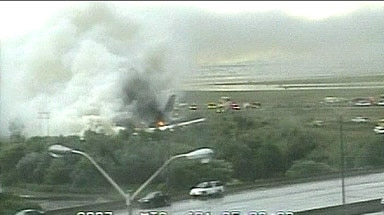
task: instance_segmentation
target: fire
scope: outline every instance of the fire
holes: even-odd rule
[[[165,125],[164,121],[158,121],[157,124],[158,127],[161,127]]]

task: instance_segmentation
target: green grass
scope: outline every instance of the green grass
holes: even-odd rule
[[[372,97],[377,99],[384,94],[384,85],[382,89],[325,89],[303,90],[255,91],[244,91],[224,92],[214,91],[210,92],[194,91],[186,91],[182,101],[188,103],[195,102],[200,106],[197,111],[182,110],[187,117],[206,117],[208,121],[213,121],[229,115],[240,115],[252,120],[259,121],[263,120],[270,121],[281,121],[283,126],[284,122],[294,122],[293,125],[301,125],[312,131],[328,137],[329,142],[326,149],[331,157],[329,162],[339,163],[340,137],[342,135],[345,144],[346,156],[357,156],[367,143],[380,140],[380,135],[374,134],[373,129],[378,120],[384,118],[384,106],[358,107],[354,107],[350,101],[354,98],[361,97]],[[240,103],[257,101],[262,103],[262,108],[236,111],[229,111],[219,114],[212,110],[208,110],[206,104],[210,102],[217,102],[223,96],[227,96],[232,98],[232,100]],[[351,77],[328,80],[321,79],[313,80],[305,80],[281,82],[270,82],[271,84],[318,83],[343,82],[345,83],[367,81],[382,81],[384,76],[375,76],[365,77]],[[324,104],[324,98],[328,96],[334,96],[346,99],[346,102],[337,104]],[[368,123],[355,123],[350,120],[357,116],[364,116],[372,120]],[[314,120],[320,120],[324,122],[324,126],[320,127],[314,127],[309,124]],[[340,130],[340,115],[343,119],[342,132]]]

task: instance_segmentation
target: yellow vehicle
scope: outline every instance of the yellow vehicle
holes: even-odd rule
[[[217,104],[212,102],[210,103],[208,103],[207,106],[208,109],[216,109],[217,108]]]
[[[377,125],[375,126],[379,126],[384,127],[384,119],[380,119],[377,123]]]

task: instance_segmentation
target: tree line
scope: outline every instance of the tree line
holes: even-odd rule
[[[73,192],[89,191],[86,189],[109,187],[108,183],[87,159],[75,154],[70,154],[61,158],[54,158],[48,154],[48,146],[58,143],[85,152],[93,157],[117,183],[128,189],[133,190],[149,178],[167,159],[174,155],[188,152],[201,147],[211,147],[215,152],[214,158],[210,163],[204,164],[197,161],[181,159],[172,163],[151,185],[157,189],[186,190],[197,183],[206,180],[220,180],[227,183],[242,182],[253,182],[259,179],[282,178],[294,178],[320,174],[325,174],[339,171],[341,166],[339,140],[338,136],[328,131],[310,127],[288,117],[280,120],[274,120],[274,116],[265,116],[249,117],[238,114],[231,114],[220,117],[212,118],[201,124],[169,131],[133,135],[133,127],[129,127],[115,136],[109,136],[89,131],[85,132],[85,141],[81,141],[78,136],[65,136],[35,137],[25,138],[19,142],[2,142],[0,146],[0,160],[1,182],[4,186],[36,185],[49,191],[56,191],[61,188],[66,191]],[[373,136],[363,141],[359,139],[347,141],[346,157],[345,164],[348,169],[366,167],[382,167],[384,163],[384,145],[380,136]]]

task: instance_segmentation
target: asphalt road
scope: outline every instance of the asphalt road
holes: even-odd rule
[[[216,198],[204,200],[189,199],[178,202],[173,202],[172,206],[147,210],[142,210],[134,209],[134,215],[151,211],[158,212],[165,212],[168,214],[176,215],[197,214],[201,212],[205,215],[215,215],[236,214],[232,212],[238,212],[238,214],[250,214],[254,212],[264,211],[268,214],[275,214],[279,211],[300,211],[317,208],[342,204],[342,196],[341,179],[334,179],[324,181],[303,183],[290,185],[285,185],[273,188],[263,188],[227,195],[221,198]],[[345,193],[346,203],[350,203],[367,200],[380,198],[384,197],[384,173],[350,177],[345,179]],[[115,215],[126,215],[126,210],[113,211]]]

